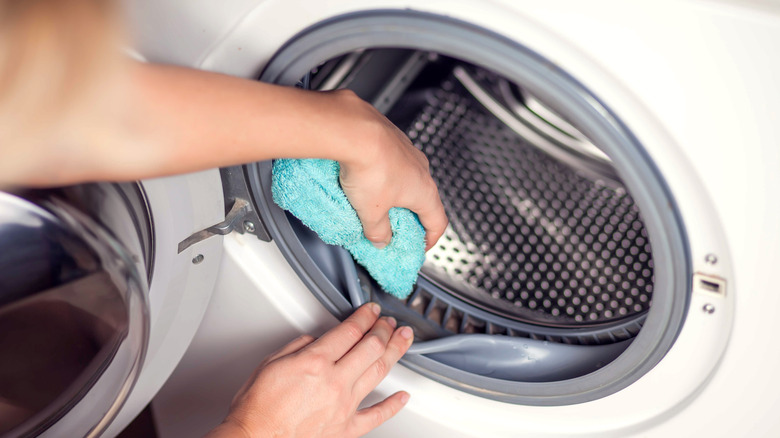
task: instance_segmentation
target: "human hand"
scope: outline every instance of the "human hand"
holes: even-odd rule
[[[343,131],[354,157],[340,161],[341,166],[340,177],[341,186],[362,222],[365,236],[380,249],[390,243],[392,236],[388,212],[391,207],[404,207],[416,213],[426,231],[426,250],[431,249],[444,232],[448,222],[437,188],[430,174],[428,161],[424,154],[413,145],[406,135],[374,108],[349,91],[341,90],[338,97],[351,113],[343,121],[349,124]]]
[[[226,420],[207,436],[213,438],[224,436],[252,438],[267,437],[357,437],[369,432],[397,413],[409,399],[408,392],[399,392],[370,407],[358,410],[358,405],[380,382],[411,345],[414,332],[408,327],[396,328],[396,321],[390,317],[379,318],[379,306],[373,302],[361,307],[342,323],[317,339],[307,335],[299,337],[265,359],[235,397]]]

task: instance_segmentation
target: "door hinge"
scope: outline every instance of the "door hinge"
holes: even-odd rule
[[[225,216],[225,220],[200,231],[194,233],[178,244],[178,253],[182,252],[194,244],[216,235],[225,235],[235,231],[241,234],[247,233],[254,234],[259,240],[270,241],[271,237],[265,225],[255,210],[252,206],[250,194],[246,181],[243,165],[220,169],[222,180],[225,203],[231,206]]]

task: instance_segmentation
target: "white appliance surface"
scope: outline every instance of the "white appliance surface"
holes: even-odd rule
[[[221,183],[217,169],[190,174],[144,181],[143,185],[154,224],[155,252],[152,281],[149,290],[150,322],[150,333],[148,349],[138,380],[119,414],[106,431],[105,436],[115,436],[148,404],[175,368],[197,330],[213,291],[223,250],[221,239],[216,237],[196,244],[179,254],[177,250],[178,243],[194,232],[212,225],[224,219]],[[191,261],[198,255],[203,255],[202,261],[196,265]]]
[[[720,298],[694,291],[685,324],[673,348],[656,367],[628,388],[601,399],[572,406],[534,407],[492,401],[446,387],[398,365],[377,390],[375,399],[403,388],[413,395],[407,408],[369,436],[680,436],[768,436],[780,429],[780,353],[773,338],[780,330],[780,300],[773,271],[780,263],[780,146],[776,106],[780,99],[780,59],[775,55],[780,37],[780,6],[771,2],[683,1],[489,1],[463,0],[414,2],[390,0],[332,1],[257,0],[203,1],[148,0],[128,2],[139,50],[146,58],[255,78],[279,47],[305,28],[331,17],[362,10],[408,8],[448,16],[472,23],[522,43],[571,74],[616,113],[645,147],[675,196],[687,229],[694,272],[703,272],[727,278],[727,293]],[[199,330],[178,367],[154,399],[153,407],[161,438],[201,435],[222,420],[234,393],[262,358],[300,333],[320,333],[337,322],[308,291],[274,245],[243,234],[225,237],[223,257],[206,258],[221,263],[214,293]],[[147,366],[136,390],[148,398],[170,371]],[[112,432],[141,409],[131,399]],[[717,254],[719,262],[714,266],[704,263],[706,254]],[[198,203],[199,190],[192,190],[184,202]],[[715,305],[715,313],[701,312],[703,304]],[[197,245],[220,246],[218,238]],[[179,239],[200,228],[189,226]],[[197,321],[202,306],[189,314]]]

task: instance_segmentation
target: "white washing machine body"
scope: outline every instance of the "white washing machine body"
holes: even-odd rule
[[[413,394],[409,405],[395,418],[370,436],[600,436],[709,434],[714,435],[768,435],[780,428],[776,411],[780,402],[780,353],[771,346],[780,323],[772,315],[780,303],[780,295],[774,293],[773,269],[780,261],[780,209],[776,204],[780,190],[780,131],[772,108],[780,99],[780,63],[773,54],[780,38],[780,11],[769,3],[705,2],[645,2],[507,1],[327,1],[235,0],[218,4],[202,1],[182,3],[170,0],[128,4],[139,49],[145,58],[256,79],[279,49],[307,28],[344,15],[372,11],[416,11],[466,22],[524,46],[572,76],[611,110],[644,147],[676,202],[685,230],[692,271],[725,280],[725,290],[715,295],[694,283],[684,323],[672,346],[656,366],[625,388],[594,400],[554,406],[534,406],[497,401],[460,391],[398,365],[375,393],[375,399],[403,388]],[[227,235],[223,257],[205,257],[220,263],[214,296],[192,345],[153,403],[161,437],[203,434],[222,419],[232,396],[263,357],[299,333],[323,331],[337,322],[312,294],[275,245],[247,235]],[[148,398],[170,371],[148,366],[135,390],[139,400]],[[208,246],[217,256],[221,242],[215,238],[201,242],[179,257],[188,263]],[[172,243],[221,220],[219,207],[214,215],[181,230]],[[198,217],[201,190],[190,190],[179,206]],[[113,428],[114,432],[140,408],[130,401]]]
[[[140,373],[121,410],[105,432],[109,436],[116,435],[147,406],[179,362],[198,328],[209,303],[217,276],[223,251],[221,236],[201,242],[179,253],[177,244],[195,231],[204,229],[224,219],[222,185],[218,170],[211,170],[191,174],[143,181],[141,185],[146,197],[148,212],[152,223],[154,253],[148,299],[150,321],[148,344]]]

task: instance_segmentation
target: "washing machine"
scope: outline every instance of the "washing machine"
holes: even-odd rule
[[[403,301],[387,296],[343,250],[325,245],[270,200],[270,162],[254,163],[187,176],[139,183],[148,198],[156,232],[154,269],[150,289],[152,337],[137,384],[106,434],[116,434],[154,397],[152,405],[160,437],[194,436],[208,431],[223,419],[232,397],[262,358],[300,333],[321,334],[365,300],[380,302],[384,312],[415,328],[416,343],[365,403],[404,389],[412,395],[409,404],[395,417],[368,435],[378,437],[774,435],[779,432],[780,354],[774,346],[780,295],[774,291],[780,241],[780,129],[777,122],[780,14],[777,3],[724,1],[438,1],[412,2],[392,0],[334,1],[231,0],[222,2],[157,0],[126,3],[136,49],[147,61],[170,63],[279,84],[321,90],[348,88],[376,106],[427,155],[451,224],[429,254],[411,296]]]
[[[221,239],[199,245],[196,254],[177,250],[177,243],[187,237],[187,231],[224,218],[220,173],[214,170],[181,176],[129,183],[92,183],[52,189],[16,189],[0,193],[0,271],[0,359],[0,436],[102,436],[121,412],[133,412],[132,419],[151,399],[180,360],[197,329],[214,289],[218,265],[205,262],[212,258],[219,260],[222,254]]]

